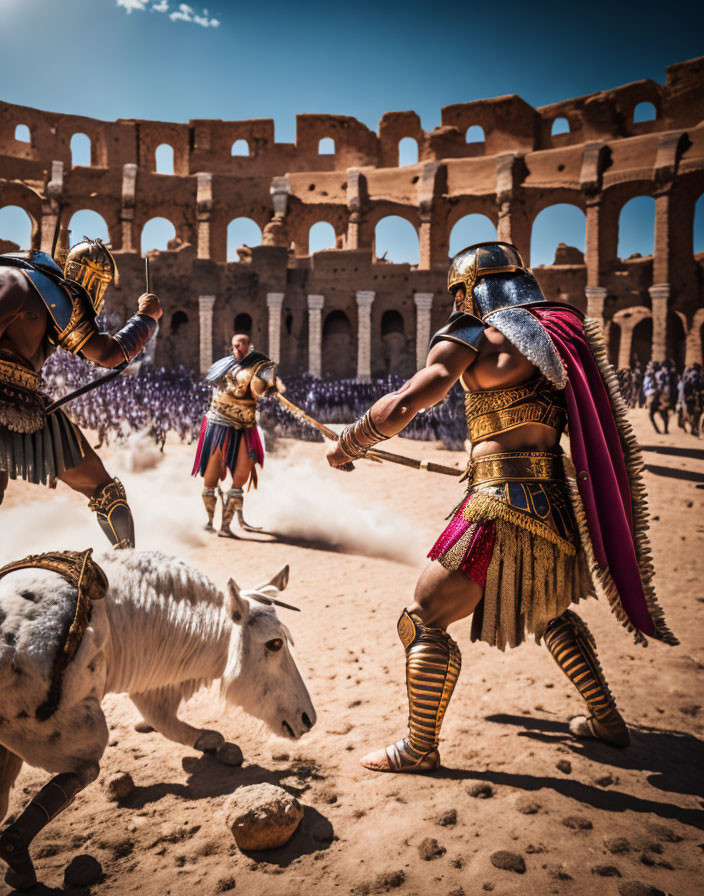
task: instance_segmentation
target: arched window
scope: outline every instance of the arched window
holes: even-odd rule
[[[656,120],[656,109],[653,103],[644,101],[637,104],[634,109],[633,122],[638,123]]]
[[[227,262],[238,261],[237,249],[247,246],[252,247],[261,245],[262,235],[260,228],[252,219],[241,217],[232,220],[228,225],[227,230]]]
[[[492,221],[483,214],[473,213],[460,218],[454,225],[450,234],[449,245],[450,258],[466,247],[476,243],[496,240],[497,236],[496,228]]]
[[[375,229],[375,258],[394,263],[418,264],[420,255],[418,236],[414,227],[409,221],[398,216],[387,216],[378,222]]]
[[[349,376],[355,365],[355,350],[352,327],[349,318],[342,310],[333,310],[326,316],[323,327],[322,342],[322,373],[324,377],[337,378]]]
[[[14,140],[20,142],[31,143],[31,134],[28,126],[23,124],[18,124],[15,129]]]
[[[68,229],[70,233],[70,241],[72,245],[78,242],[86,236],[92,239],[100,239],[107,244],[110,240],[107,224],[104,218],[98,213],[91,210],[85,209],[77,211],[73,214],[68,224]]]
[[[654,248],[654,225],[655,205],[654,198],[647,196],[638,196],[625,203],[621,210],[619,217],[618,236],[618,258],[625,259],[635,256],[649,256],[653,254]]]
[[[561,116],[554,119],[552,124],[551,133],[552,136],[568,133],[570,132],[570,127],[568,119],[563,116]]]
[[[252,329],[252,317],[247,313],[243,312],[236,315],[234,321],[234,327],[233,334],[245,334],[251,337]]]
[[[157,147],[155,153],[156,173],[167,175],[174,175],[174,152],[173,147],[168,144],[162,144]]]
[[[170,333],[175,336],[183,326],[184,327],[188,324],[189,320],[188,316],[185,311],[177,310],[172,315],[170,323]]]
[[[471,125],[466,132],[466,143],[485,143],[485,134],[483,128],[478,125]]]
[[[704,193],[698,199],[695,205],[693,221],[693,254],[704,253]]]
[[[399,142],[399,158],[398,163],[399,167],[416,164],[419,156],[418,151],[418,143],[414,138],[406,137]]]
[[[389,309],[384,312],[381,319],[381,333],[382,337],[390,334],[397,333],[404,334],[404,323],[402,315],[396,309]]]
[[[249,157],[250,153],[248,141],[244,139],[237,139],[233,144],[231,150],[231,155],[234,156]]]
[[[555,261],[556,250],[559,242],[575,248],[584,254],[586,238],[586,216],[580,209],[573,205],[561,203],[549,207],[540,212],[534,220],[531,235],[531,266],[552,265]]]
[[[17,206],[6,206],[0,209],[0,241],[5,240],[14,244],[22,251],[31,249],[32,225],[32,219],[25,210]]]
[[[331,138],[327,137],[323,138],[319,141],[318,152],[319,155],[335,155],[335,141]]]
[[[148,252],[153,250],[166,251],[169,240],[174,239],[176,235],[175,227],[168,219],[161,217],[155,217],[146,222],[142,230],[141,239],[141,252],[143,256]]]
[[[332,225],[326,222],[318,222],[310,228],[309,235],[309,254],[311,255],[316,252],[326,249],[334,249],[336,245],[336,238],[334,229]]]
[[[89,137],[83,133],[77,133],[72,136],[70,143],[70,147],[72,158],[72,167],[81,166],[90,167],[92,163],[91,148],[91,142]]]

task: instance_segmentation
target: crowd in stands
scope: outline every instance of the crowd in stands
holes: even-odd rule
[[[701,435],[701,423],[704,406],[704,371],[699,363],[687,366],[679,373],[673,360],[667,360],[663,362],[650,361],[644,368],[637,360],[632,367],[619,370],[618,375],[622,395],[630,408],[647,408],[654,428],[659,432],[656,416],[662,421],[665,433],[669,432],[669,418],[672,413],[676,413],[679,426],[697,436]]]

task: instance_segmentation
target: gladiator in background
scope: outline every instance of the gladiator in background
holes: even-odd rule
[[[257,406],[262,398],[277,391],[281,386],[276,376],[276,365],[265,355],[252,349],[249,335],[236,333],[232,338],[232,354],[215,362],[206,375],[205,382],[214,388],[209,408],[203,419],[192,475],[202,475],[204,480],[202,495],[207,515],[206,529],[212,531],[218,491],[220,491],[223,506],[221,524],[218,534],[223,537],[235,537],[230,525],[236,513],[240,527],[247,531],[258,531],[245,521],[243,514],[244,487],[248,482],[257,487],[257,465],[263,466],[264,452],[256,422]],[[224,495],[219,488],[220,482],[226,479],[228,471],[232,478],[231,488]]]
[[[58,479],[87,497],[101,527],[115,547],[134,547],[134,524],[122,482],[111,477],[75,423],[62,409],[46,412],[50,402],[42,390],[40,372],[47,357],[58,347],[110,369],[126,364],[136,356],[154,332],[162,312],[158,298],[149,292],[139,296],[137,312],[115,336],[99,331],[96,320],[103,307],[106,288],[118,275],[113,255],[101,241],[86,238],[68,251],[61,267],[49,254],[34,250],[0,256],[0,501],[10,479],[21,479],[54,487]]]
[[[447,632],[448,625],[472,614],[471,637],[501,648],[518,646],[529,634],[542,641],[586,703],[587,713],[570,721],[571,733],[621,747],[629,744],[629,732],[606,682],[591,633],[570,605],[594,594],[604,594],[616,616],[641,643],[648,636],[671,644],[678,643],[667,627],[652,588],[653,571],[647,536],[648,519],[639,449],[631,432],[616,375],[607,359],[600,327],[569,305],[548,302],[514,245],[493,241],[472,246],[455,255],[447,278],[455,309],[446,326],[433,336],[426,366],[399,390],[380,398],[364,416],[346,428],[327,458],[333,467],[363,456],[374,444],[403,430],[419,410],[438,403],[458,379],[465,391],[465,410],[472,450],[466,474],[467,491],[429,555],[433,561],[420,577],[414,599],[399,617],[398,633],[406,654],[409,730],[403,740],[363,757],[364,767],[377,771],[414,772],[435,769],[440,763],[438,747],[441,724],[462,666],[459,648]],[[562,453],[560,436],[569,427],[571,458]]]

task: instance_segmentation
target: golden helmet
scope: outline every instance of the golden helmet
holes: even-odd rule
[[[485,303],[474,289],[487,277],[494,281],[494,275],[513,274],[531,278],[540,296],[534,299],[528,298],[523,302],[516,301],[516,297],[502,301],[504,305],[526,304],[536,300],[545,301],[530,271],[525,265],[516,247],[508,243],[498,241],[475,244],[462,250],[453,257],[448,273],[447,289],[452,293],[460,286],[464,286],[466,293],[462,306],[457,309],[481,318],[492,309],[493,302]],[[504,285],[503,278],[497,278]]]
[[[85,236],[82,241],[71,247],[68,252],[64,264],[64,276],[80,284],[88,292],[96,315],[100,314],[104,305],[105,293],[109,284],[114,280],[115,285],[119,285],[118,271],[114,258],[109,250],[100,239],[92,240]]]

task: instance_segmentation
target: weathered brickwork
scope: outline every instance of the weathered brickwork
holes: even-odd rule
[[[257,347],[278,354],[283,370],[366,377],[393,371],[411,373],[424,355],[428,334],[443,324],[449,310],[445,281],[451,229],[465,214],[482,213],[529,259],[532,226],[539,212],[561,202],[579,207],[586,215],[586,253],[559,247],[554,264],[535,270],[548,298],[560,298],[604,319],[614,360],[625,364],[633,356],[701,360],[704,313],[704,256],[692,254],[694,207],[704,188],[704,58],[669,66],[663,86],[649,80],[535,109],[516,95],[444,107],[441,126],[427,133],[414,112],[385,113],[376,134],[351,117],[328,115],[298,115],[296,144],[275,143],[273,120],[236,122],[193,120],[187,124],[125,120],[105,122],[0,103],[0,206],[19,205],[32,218],[32,246],[50,249],[60,202],[65,226],[76,210],[91,209],[104,217],[120,269],[121,287],[110,291],[107,305],[117,318],[127,316],[143,288],[144,272],[139,252],[142,227],[154,216],[169,218],[178,234],[170,250],[153,255],[152,279],[166,309],[157,345],[157,362],[170,365],[182,362],[197,370],[224,351],[234,328],[250,328]],[[620,260],[617,255],[619,213],[627,201],[642,194],[655,200],[654,255]],[[408,220],[419,234],[420,264],[391,264],[376,258],[374,239],[376,223],[392,214]],[[251,218],[263,230],[262,246],[240,249],[238,262],[226,262],[228,222],[240,217]],[[336,248],[308,255],[309,229],[321,220],[334,227]],[[91,138],[91,165],[72,167],[70,141],[77,132]],[[408,136],[418,143],[418,163],[399,168],[399,142]],[[173,148],[173,174],[156,174],[155,153],[163,143]],[[634,108],[643,101],[655,106],[655,120],[634,123]],[[477,124],[484,130],[484,142],[467,142],[467,130]],[[556,118],[566,118],[570,131],[552,135]],[[30,142],[15,140],[16,125],[29,127]],[[319,153],[325,137],[334,140],[334,153]],[[232,155],[234,142],[244,140],[246,155]]]

